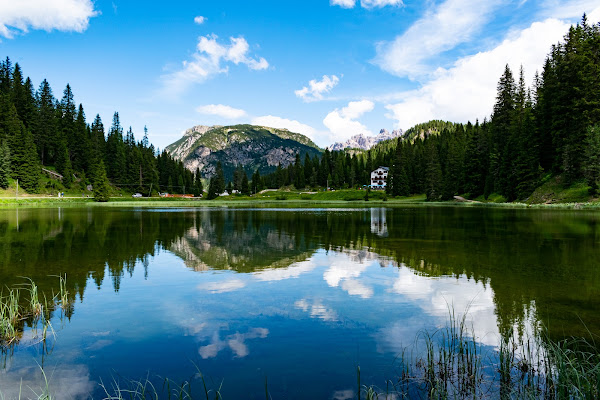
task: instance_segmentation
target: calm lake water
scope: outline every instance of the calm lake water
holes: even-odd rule
[[[445,325],[450,307],[460,314],[467,309],[477,340],[487,349],[496,350],[501,337],[519,331],[525,335],[540,325],[554,341],[572,335],[600,334],[600,213],[447,207],[327,209],[127,209],[94,207],[78,208],[0,210],[0,283],[4,288],[18,286],[29,276],[49,298],[60,290],[58,275],[67,274],[67,286],[74,304],[67,313],[55,309],[52,320],[55,333],[45,348],[27,326],[18,345],[3,352],[0,367],[0,391],[8,398],[17,395],[20,387],[40,388],[42,366],[58,399],[104,398],[100,383],[110,384],[113,380],[147,378],[159,382],[162,377],[198,383],[198,368],[213,388],[222,385],[224,399],[265,399],[265,377],[273,399],[352,398],[356,395],[356,366],[360,365],[362,383],[383,386],[398,375],[398,357],[422,330],[432,331]]]

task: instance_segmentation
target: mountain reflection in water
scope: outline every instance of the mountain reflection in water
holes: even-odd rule
[[[479,343],[496,349],[501,338],[545,327],[551,338],[600,333],[600,318],[595,311],[600,303],[600,272],[596,264],[600,254],[599,215],[579,212],[463,208],[281,209],[186,209],[172,210],[87,208],[0,210],[0,283],[11,288],[22,284],[24,275],[35,281],[41,293],[59,293],[57,274],[67,274],[68,292],[75,309],[69,321],[56,322],[58,339],[50,354],[24,340],[12,352],[0,374],[0,387],[6,397],[20,380],[33,387],[40,378],[36,362],[54,366],[54,386],[65,388],[59,397],[83,398],[97,393],[98,379],[110,379],[110,371],[140,379],[149,370],[163,376],[187,377],[194,361],[210,376],[221,377],[250,393],[261,393],[262,378],[267,374],[275,392],[306,394],[301,383],[312,380],[319,371],[326,372],[329,381],[315,383],[314,395],[352,392],[356,363],[374,379],[390,378],[392,361],[421,330],[444,327],[451,309],[460,314],[468,310],[468,320]]]

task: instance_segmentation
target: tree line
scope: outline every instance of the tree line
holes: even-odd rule
[[[83,105],[76,105],[72,88],[68,83],[60,100],[55,98],[50,84],[44,79],[36,91],[30,78],[25,78],[18,62],[13,66],[10,58],[0,62],[0,189],[9,187],[9,178],[16,179],[23,188],[32,193],[40,193],[42,167],[56,170],[62,177],[61,184],[51,181],[47,182],[48,188],[61,189],[79,185],[83,191],[89,183],[93,186],[96,199],[106,201],[110,195],[109,180],[115,186],[144,193],[161,190],[173,193],[202,193],[202,183],[199,175],[184,168],[183,163],[175,160],[166,152],[159,154],[153,145],[149,143],[146,127],[141,141],[136,141],[131,126],[125,134],[117,111],[114,115],[107,133],[99,114],[95,117],[91,124],[87,123]]]
[[[508,64],[499,80],[495,104],[490,118],[480,123],[454,124],[441,121],[432,121],[411,128],[402,138],[380,144],[365,152],[350,151],[334,152],[325,151],[321,158],[298,160],[286,168],[278,167],[277,172],[261,178],[260,185],[272,188],[293,185],[297,188],[324,186],[336,188],[350,188],[369,184],[369,173],[379,166],[390,166],[387,190],[391,195],[398,196],[425,193],[428,200],[447,200],[456,195],[466,195],[471,198],[486,197],[493,193],[502,195],[509,201],[527,198],[541,183],[544,178],[559,175],[566,186],[585,180],[592,195],[597,194],[600,177],[600,24],[590,25],[585,15],[580,23],[570,28],[563,41],[553,46],[545,61],[542,73],[536,73],[532,87],[527,86],[522,67],[516,80]]]
[[[533,84],[528,88],[522,67],[516,80],[508,64],[498,82],[495,105],[490,118],[478,123],[457,124],[441,121],[432,121],[412,127],[402,138],[380,143],[368,151],[352,150],[333,152],[327,150],[320,156],[296,156],[295,162],[287,166],[279,165],[273,173],[263,176],[257,171],[249,178],[241,166],[236,169],[232,181],[226,182],[221,164],[217,165],[216,173],[210,180],[207,197],[215,198],[226,190],[248,195],[264,189],[291,186],[301,189],[308,187],[355,188],[370,185],[370,173],[379,166],[390,166],[387,193],[396,196],[425,193],[428,200],[447,200],[458,194],[474,198],[497,193],[510,201],[527,198],[547,176],[559,176],[567,186],[585,180],[592,195],[598,194],[600,177],[600,24],[590,25],[585,15],[580,23],[571,27],[562,42],[552,46],[541,73],[536,73]],[[35,91],[30,78],[24,79],[20,66],[7,59],[0,63],[0,187],[8,188],[9,178],[18,179],[21,186],[31,192],[40,191],[41,166],[51,166],[62,175],[64,187],[92,183],[97,199],[108,199],[109,181],[115,186],[145,193],[155,190],[200,195],[203,191],[200,170],[190,171],[164,151],[160,153],[149,143],[146,128],[141,141],[137,142],[131,128],[124,134],[118,112],[114,115],[107,135],[99,115],[88,125],[82,104],[77,107],[71,87],[67,84],[61,100],[55,99],[49,84],[45,79]]]

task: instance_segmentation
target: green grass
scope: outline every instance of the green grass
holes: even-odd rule
[[[565,185],[561,176],[557,176],[553,177],[546,177],[543,184],[537,188],[527,200],[527,204],[560,204],[583,203],[594,202],[598,200],[591,197],[589,193],[589,188],[584,181],[580,181],[568,186]]]
[[[482,195],[476,198],[475,201],[476,201],[484,203],[506,203],[507,201],[505,197],[499,194],[495,193],[489,195],[487,199]]]
[[[573,209],[600,210],[600,201],[589,197],[585,184],[581,182],[568,188],[562,187],[555,177],[546,182],[543,190],[537,191],[525,202],[517,202],[507,203],[503,195],[491,194],[486,201],[481,195],[475,202],[459,202],[455,201],[437,202],[427,202],[424,194],[405,197],[388,197],[384,191],[369,191],[369,200],[365,201],[365,190],[346,189],[330,191],[293,190],[291,188],[269,191],[250,196],[238,195],[224,196],[210,201],[205,199],[167,198],[154,197],[146,198],[132,198],[130,193],[116,191],[108,203],[97,203],[91,198],[82,198],[80,194],[71,198],[45,197],[39,194],[37,197],[21,196],[17,199],[13,197],[0,197],[0,207],[25,206],[29,207],[86,206],[119,207],[234,207],[238,208],[259,207],[337,207],[422,207],[487,207],[520,208]],[[550,191],[552,195],[551,200],[547,197],[541,197],[540,193],[546,193]],[[556,188],[556,193],[551,190]]]

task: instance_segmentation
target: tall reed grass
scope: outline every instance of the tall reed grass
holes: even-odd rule
[[[55,334],[51,322],[51,314],[57,305],[64,304],[62,299],[63,287],[66,294],[66,275],[63,279],[61,276],[61,294],[47,299],[44,293],[40,295],[37,285],[30,278],[24,278],[27,282],[17,288],[3,288],[0,292],[0,351],[5,352],[12,347],[18,344],[23,335],[26,325],[30,326],[34,337],[45,343],[49,333]],[[27,296],[22,296],[22,293],[27,293]]]

